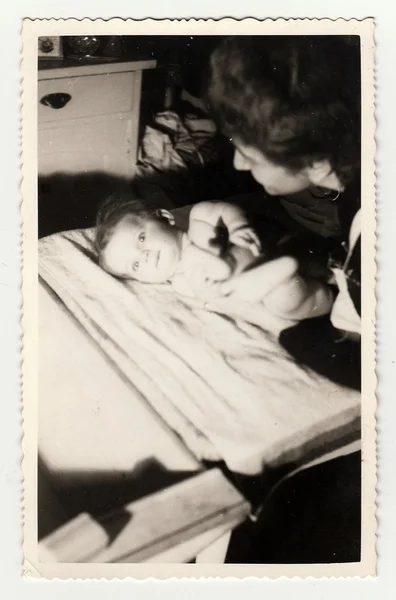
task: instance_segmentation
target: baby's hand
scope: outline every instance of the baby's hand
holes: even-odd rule
[[[195,296],[196,297],[205,302],[212,301],[222,296],[221,286],[224,281],[217,281],[208,277],[206,272],[202,271],[204,270],[195,269],[193,276],[188,278],[190,286]]]
[[[261,244],[259,239],[253,228],[246,224],[229,233],[229,242],[233,245],[246,248],[250,250],[255,257],[259,256],[261,252]]]
[[[205,283],[201,287],[198,296],[205,302],[212,302],[218,299],[223,297],[221,287],[222,282],[206,279]]]

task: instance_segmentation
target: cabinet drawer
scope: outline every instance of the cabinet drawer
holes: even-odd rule
[[[56,173],[80,173],[97,171],[123,177],[131,177],[133,173],[133,167],[136,163],[138,125],[130,116],[123,119],[110,118],[104,120],[91,122],[85,120],[68,124],[68,126],[60,125],[39,129],[38,136],[38,175],[46,176]]]
[[[84,117],[89,117],[133,111],[136,103],[136,72],[122,72],[78,77],[74,77],[40,80],[38,84],[38,124],[54,122]],[[63,93],[71,95],[71,99],[63,108],[57,109],[42,104],[41,100],[46,96],[55,93]]]

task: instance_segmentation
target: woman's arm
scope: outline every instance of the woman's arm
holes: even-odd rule
[[[221,286],[221,290],[224,295],[230,297],[234,303],[239,300],[254,305],[261,303],[273,314],[280,317],[297,321],[330,313],[334,299],[331,288],[325,284],[309,278],[302,277],[298,272],[298,262],[292,257],[285,256],[278,259],[264,263],[234,277],[229,280]]]
[[[263,301],[267,309],[271,311],[275,315],[298,321],[311,318],[322,316],[330,313],[334,302],[334,294],[330,287],[325,284],[313,279],[304,278],[299,275],[295,275],[284,282],[266,296]]]

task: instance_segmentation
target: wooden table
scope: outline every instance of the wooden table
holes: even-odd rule
[[[218,469],[205,470],[144,400],[133,394],[127,384],[105,360],[99,349],[82,331],[70,315],[45,287],[39,285],[39,309],[38,448],[41,462],[52,490],[45,489],[40,497],[39,508],[43,519],[47,507],[53,511],[50,533],[39,544],[39,559],[44,562],[188,562],[194,558],[204,562],[220,562],[224,559],[231,530],[245,519],[251,507]],[[120,507],[110,516],[93,516],[84,510],[66,523],[60,497],[72,498],[73,489],[82,482],[86,488],[95,490],[98,480],[111,490],[129,479],[139,497]],[[115,528],[119,533],[109,546],[109,531]]]

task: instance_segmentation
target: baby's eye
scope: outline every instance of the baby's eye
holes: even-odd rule
[[[145,234],[143,231],[141,234],[140,232],[139,239],[138,237],[140,243],[143,243],[145,240]]]
[[[139,268],[139,261],[135,261],[132,266],[133,270],[136,272]]]

